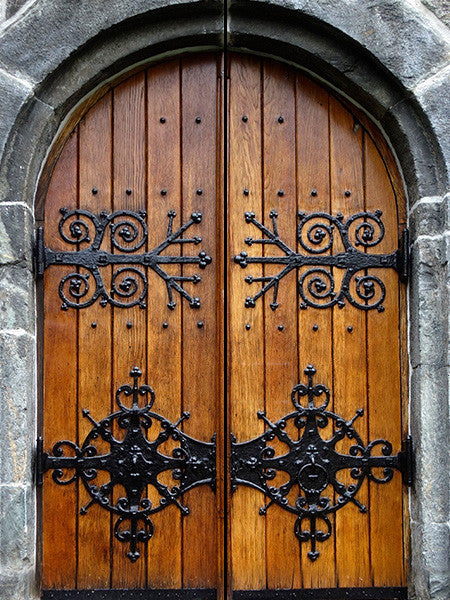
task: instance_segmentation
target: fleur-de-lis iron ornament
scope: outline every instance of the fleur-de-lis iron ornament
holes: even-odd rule
[[[111,213],[103,212],[97,215],[87,210],[61,208],[62,217],[58,225],[59,233],[64,242],[78,245],[78,250],[65,252],[45,247],[42,227],[37,230],[37,245],[36,270],[38,275],[43,275],[45,269],[51,265],[70,265],[78,269],[62,277],[59,288],[63,311],[69,308],[81,309],[90,306],[99,298],[102,306],[109,304],[119,308],[127,308],[137,305],[146,308],[145,300],[148,290],[147,268],[153,270],[166,284],[168,296],[168,306],[172,311],[176,305],[173,295],[173,290],[187,300],[191,308],[200,308],[200,299],[187,292],[182,285],[187,282],[198,284],[201,280],[200,275],[174,275],[167,272],[164,265],[179,265],[194,264],[203,270],[213,259],[203,250],[197,256],[183,255],[164,255],[163,251],[174,245],[200,244],[203,238],[196,236],[184,239],[183,235],[191,226],[201,224],[203,213],[193,212],[189,220],[174,232],[173,225],[176,214],[174,210],[168,212],[168,226],[165,239],[150,251],[137,254],[148,242],[148,230],[145,220],[147,212],[122,210]],[[110,287],[108,292],[100,269],[110,265],[120,267],[112,273]],[[102,248],[109,228],[109,243],[114,252]],[[90,284],[91,276],[95,282],[92,291]]]
[[[278,307],[278,293],[280,281],[292,271],[304,267],[308,268],[299,276],[298,293],[301,299],[300,309],[311,307],[322,309],[336,305],[341,308],[348,302],[357,308],[365,310],[376,309],[382,313],[386,290],[383,282],[378,276],[368,273],[368,269],[392,268],[398,271],[402,281],[406,281],[408,273],[408,244],[407,229],[404,230],[400,250],[396,250],[389,254],[374,254],[367,251],[381,242],[385,233],[381,211],[369,212],[359,212],[350,216],[346,221],[340,212],[335,216],[322,212],[307,214],[303,212],[298,213],[299,221],[297,232],[297,238],[301,251],[295,251],[280,238],[277,222],[278,214],[273,209],[268,216],[272,222],[272,231],[257,220],[254,212],[245,212],[244,217],[246,222],[255,226],[263,235],[261,240],[249,236],[244,240],[247,245],[275,246],[282,252],[276,255],[250,256],[244,250],[233,259],[244,269],[252,264],[271,265],[280,265],[281,269],[277,274],[265,274],[257,277],[250,275],[244,279],[248,284],[261,283],[261,288],[256,294],[245,299],[245,307],[250,308],[254,307],[257,300],[272,289],[273,297],[270,306],[275,311]],[[335,230],[339,231],[340,241],[344,251],[333,254],[333,245],[335,241]],[[339,291],[337,291],[333,268],[344,269]]]
[[[37,475],[37,484],[42,485],[44,472],[51,470],[54,482],[60,485],[68,485],[77,480],[81,481],[90,497],[90,502],[79,511],[83,516],[94,503],[117,516],[114,528],[114,535],[120,542],[129,543],[128,558],[134,563],[139,557],[138,543],[148,543],[155,529],[149,516],[173,504],[179,508],[183,517],[189,514],[189,509],[179,502],[181,495],[194,487],[207,484],[215,490],[216,475],[215,464],[215,435],[211,443],[199,441],[182,432],[178,426],[191,415],[185,411],[175,424],[151,410],[155,399],[155,392],[147,385],[137,385],[142,372],[135,366],[129,375],[133,378],[133,385],[124,385],[118,388],[115,397],[119,409],[97,423],[86,408],[81,413],[91,422],[92,428],[81,446],[66,440],[55,443],[51,454],[43,452],[43,438],[38,438]],[[161,445],[170,438],[179,444],[169,457],[161,451]],[[157,478],[160,474],[170,470],[177,485],[165,485]],[[159,494],[159,502],[154,504],[144,495],[148,486],[153,486]],[[160,430],[153,441],[147,438],[146,433],[159,422]],[[99,485],[97,478],[100,472],[109,474],[109,480]],[[117,497],[115,487],[125,490],[126,496]],[[110,447],[110,453],[102,453],[105,441]],[[127,405],[126,398],[131,398],[131,405]],[[146,401],[141,407],[143,397]]]
[[[256,414],[267,426],[267,430],[261,435],[249,441],[238,443],[232,434],[231,459],[232,492],[241,484],[263,492],[270,501],[259,510],[262,516],[274,504],[296,515],[294,532],[300,543],[310,542],[309,559],[314,562],[319,556],[316,543],[326,541],[332,535],[332,526],[329,516],[352,501],[363,514],[368,510],[356,497],[365,479],[382,484],[387,483],[392,479],[395,468],[401,472],[405,484],[412,485],[412,452],[411,437],[406,439],[400,452],[392,456],[392,445],[388,440],[378,439],[365,446],[353,423],[365,413],[360,408],[349,421],[326,409],[330,401],[330,391],[324,384],[314,384],[313,380],[316,370],[311,364],[304,370],[308,383],[299,383],[292,389],[291,398],[295,410],[273,424],[262,410]],[[342,453],[335,446],[346,438],[354,442],[347,455]],[[269,443],[276,438],[287,446],[288,452],[280,455]],[[301,435],[293,440],[285,429],[291,420]],[[270,485],[280,472],[287,473],[289,480],[281,485]],[[349,470],[353,483],[347,484],[340,481],[340,472]],[[333,427],[329,439],[324,439],[320,433],[332,421]],[[381,455],[372,455],[375,448],[380,448]],[[298,490],[296,499],[290,492],[293,488]]]

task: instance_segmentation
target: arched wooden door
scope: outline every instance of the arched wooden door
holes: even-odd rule
[[[276,598],[398,598],[404,594],[405,572],[407,532],[402,501],[402,476],[389,462],[390,444],[373,441],[383,439],[392,444],[392,455],[400,450],[407,426],[401,403],[406,397],[405,320],[405,286],[400,283],[403,255],[397,253],[405,225],[405,204],[401,183],[393,158],[381,136],[364,116],[348,108],[341,99],[291,67],[252,57],[232,56],[229,60],[229,122],[228,213],[229,255],[235,259],[229,270],[229,423],[234,436],[231,449],[230,561],[236,598],[274,598],[270,590],[305,590],[294,594],[279,591]],[[252,594],[241,590],[264,590]]]
[[[292,598],[405,598],[406,527],[401,475],[408,479],[406,452],[400,452],[407,425],[401,409],[406,390],[404,285],[405,253],[398,250],[405,222],[405,201],[396,165],[383,138],[365,117],[293,68],[251,56],[207,54],[172,60],[138,73],[112,88],[86,113],[68,139],[55,166],[46,195],[43,232],[38,237],[38,269],[43,275],[43,425],[37,477],[44,480],[42,495],[44,598],[76,598],[93,589],[92,598],[213,598],[232,593],[235,598]]]

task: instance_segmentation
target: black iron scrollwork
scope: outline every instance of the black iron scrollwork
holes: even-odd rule
[[[280,238],[277,223],[278,215],[273,209],[268,216],[272,221],[272,231],[257,220],[254,212],[245,212],[245,221],[252,224],[263,233],[262,239],[247,237],[244,241],[249,246],[256,244],[266,246],[273,245],[283,252],[275,256],[248,256],[247,252],[243,251],[233,259],[244,269],[250,264],[279,265],[283,268],[277,273],[259,277],[247,276],[244,280],[249,284],[260,283],[262,288],[253,296],[248,296],[245,301],[245,307],[250,308],[254,307],[257,300],[273,288],[273,297],[270,307],[275,311],[278,307],[278,290],[280,281],[293,270],[306,266],[310,267],[301,274],[298,283],[298,293],[301,298],[300,308],[328,308],[334,306],[343,307],[346,300],[355,307],[365,310],[376,309],[380,312],[384,310],[383,303],[386,293],[385,285],[378,276],[368,273],[367,269],[392,268],[399,272],[403,282],[407,276],[407,233],[405,229],[401,252],[396,250],[389,254],[372,254],[365,251],[379,244],[384,237],[385,231],[381,217],[382,211],[356,213],[344,221],[344,216],[340,213],[335,216],[322,212],[306,214],[302,212],[298,213],[300,221],[297,230],[297,239],[302,250],[298,253],[290,247]],[[339,232],[344,251],[333,254],[334,234],[335,229]],[[345,269],[338,291],[332,268]]]
[[[262,411],[257,416],[265,422],[267,429],[261,436],[239,444],[232,435],[231,461],[232,492],[240,485],[250,486],[264,493],[270,502],[260,509],[260,515],[265,515],[270,506],[275,504],[297,516],[293,530],[300,543],[310,542],[309,559],[314,562],[318,557],[317,543],[326,541],[332,535],[332,526],[329,516],[352,501],[363,514],[368,510],[356,497],[365,478],[377,483],[387,483],[392,479],[395,469],[401,471],[405,483],[411,485],[411,439],[407,439],[401,452],[392,456],[392,445],[388,440],[378,439],[365,446],[353,425],[356,419],[363,416],[363,409],[357,410],[353,418],[348,421],[327,409],[330,399],[329,389],[324,384],[314,384],[313,380],[316,370],[311,364],[304,370],[309,383],[300,383],[293,388],[291,397],[295,410],[273,424]],[[275,449],[268,443],[276,438],[288,447],[288,453],[277,456]],[[347,454],[340,453],[335,446],[346,438],[355,442]],[[292,439],[285,429],[290,420],[301,433],[298,439]],[[348,469],[353,483],[345,484],[339,480],[339,473]],[[270,485],[280,472],[287,474],[288,480],[279,485]],[[329,439],[323,439],[320,433],[329,423],[334,424]],[[377,447],[382,454],[372,454]],[[297,495],[290,493],[293,488]]]
[[[52,469],[52,478],[58,485],[68,485],[77,480],[81,481],[90,497],[89,503],[80,510],[83,515],[94,503],[118,516],[114,528],[114,535],[120,542],[129,543],[128,557],[133,563],[140,556],[137,543],[147,543],[155,529],[149,516],[172,504],[176,505],[184,517],[190,510],[180,502],[181,495],[194,487],[207,484],[215,490],[215,435],[211,443],[202,442],[191,437],[180,430],[179,425],[190,416],[185,411],[175,424],[151,410],[155,399],[155,392],[147,385],[137,385],[142,372],[136,367],[129,373],[133,379],[133,386],[123,384],[116,392],[116,400],[119,410],[98,422],[93,419],[88,409],[81,412],[92,424],[92,429],[80,447],[73,442],[64,440],[54,444],[51,455],[42,451],[42,438],[38,439],[37,483],[42,485],[43,473]],[[148,486],[153,486],[159,496],[159,502],[154,504],[144,495]],[[170,439],[178,443],[169,456],[161,450],[161,445]],[[167,470],[178,485],[165,485],[158,477]],[[146,433],[158,422],[160,430],[154,440],[148,439]],[[107,475],[106,483],[98,483],[99,471]],[[106,455],[99,446],[105,443],[111,448]],[[115,489],[124,489],[127,496],[120,496]],[[125,401],[131,397],[131,405]],[[146,404],[141,405],[143,397]]]
[[[173,224],[176,213],[172,209],[168,214],[169,221],[165,239],[150,251],[136,254],[148,241],[148,229],[145,220],[146,215],[145,211],[134,212],[125,210],[117,211],[110,214],[103,212],[97,215],[87,210],[61,208],[62,217],[59,223],[59,234],[66,243],[81,245],[85,243],[90,245],[77,250],[67,252],[53,250],[44,246],[42,228],[38,231],[37,242],[37,271],[40,276],[49,265],[67,265],[84,269],[85,272],[76,271],[62,277],[59,287],[59,294],[62,300],[62,309],[74,308],[79,309],[91,306],[99,297],[101,306],[105,306],[109,303],[116,307],[125,308],[137,305],[144,309],[148,288],[146,267],[152,269],[166,284],[168,296],[168,307],[173,310],[176,305],[173,295],[174,290],[187,300],[191,308],[200,308],[200,299],[189,294],[183,287],[184,282],[200,283],[201,277],[197,274],[186,276],[169,274],[164,266],[174,264],[197,264],[201,270],[211,263],[211,257],[203,250],[197,256],[181,255],[163,255],[163,251],[172,245],[200,244],[203,238],[196,236],[184,239],[183,234],[192,226],[202,222],[202,213],[193,211],[189,220],[177,230],[173,232]],[[110,266],[118,267],[112,274],[109,291],[107,290],[100,268]],[[108,227],[112,252],[101,249]],[[94,284],[91,288],[90,282],[93,278]]]

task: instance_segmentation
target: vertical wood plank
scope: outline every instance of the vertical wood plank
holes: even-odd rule
[[[297,74],[297,97],[298,191],[298,210],[306,213],[317,212],[330,213],[331,208],[330,195],[329,140],[329,96],[328,92],[301,74]],[[303,371],[309,363],[317,369],[317,382],[325,383],[331,390],[333,378],[332,357],[332,310],[307,308],[298,312],[299,326],[299,367],[300,379],[304,378]],[[325,542],[320,544],[320,560],[313,562],[308,559],[306,548],[302,553],[301,566],[303,578],[303,588],[334,587],[336,583],[335,550],[333,536]],[[322,435],[329,438],[332,434],[331,426],[323,431]],[[334,515],[329,515],[330,519],[334,529]],[[333,500],[333,493],[330,489],[330,500]]]
[[[264,213],[261,218],[269,229],[273,227],[269,214],[273,209],[279,216],[277,223],[280,236],[290,247],[295,249],[297,212],[296,199],[296,183],[295,72],[290,68],[268,61],[264,61],[263,72],[263,157]],[[269,306],[272,299],[268,294],[264,302],[265,375],[266,413],[271,420],[278,419],[292,411],[290,394],[298,380],[297,355],[297,280],[294,272],[283,279],[283,287],[278,300],[279,306],[275,312]],[[267,574],[267,585],[269,589],[284,588],[297,588],[301,586],[299,544],[293,532],[295,518],[279,506],[273,506],[266,514]],[[274,440],[271,444],[279,456],[289,451],[286,445]],[[278,274],[280,265],[266,265],[265,276]],[[264,251],[275,254],[277,249],[269,245]],[[283,561],[279,561],[279,553],[274,551],[275,547],[283,551]]]
[[[147,219],[150,235],[150,247],[163,240],[167,231],[168,219],[167,215],[170,210],[175,210],[177,214],[174,224],[175,231],[181,223],[180,151],[180,62],[177,60],[149,69],[147,73],[148,149],[148,196]],[[156,411],[175,423],[182,413],[181,380],[181,299],[177,299],[177,307],[173,311],[169,309],[166,286],[163,280],[154,273],[149,272],[151,295],[147,321],[148,333],[147,357],[148,363],[148,379],[156,394]],[[152,588],[182,588],[182,528],[180,511],[174,504],[151,517],[156,527],[148,548],[148,586]],[[178,254],[179,246],[166,249],[165,254]],[[170,444],[165,444],[164,453],[168,453]],[[176,267],[177,273],[181,275],[181,269]],[[171,485],[177,485],[174,479]]]
[[[197,309],[190,308],[184,300],[182,304],[183,352],[183,377],[182,382],[183,410],[189,410],[191,417],[184,425],[184,429],[189,435],[205,441],[209,440],[217,429],[218,417],[216,409],[219,390],[216,306],[218,299],[217,288],[223,284],[217,281],[216,267],[221,258],[216,235],[216,176],[218,141],[216,128],[217,118],[217,63],[207,57],[190,57],[182,60],[182,218],[185,223],[193,212],[201,212],[203,217],[196,233],[202,237],[201,247],[213,258],[212,264],[201,273],[198,295],[201,299],[201,307]],[[183,587],[215,587],[217,582],[217,533],[215,497],[211,490],[203,486],[192,490],[185,496],[192,513],[183,520]],[[182,274],[188,276],[198,272],[197,265],[184,265]],[[192,292],[197,295],[196,290],[191,283]]]
[[[369,410],[368,418],[369,426],[369,440],[386,439],[392,443],[394,455],[400,450],[401,444],[400,334],[399,322],[399,283],[398,274],[392,270],[372,269],[371,274],[379,277],[386,287],[386,297],[383,303],[384,312],[369,311],[367,315],[368,372]],[[403,584],[402,488],[401,475],[395,471],[393,481],[386,485],[370,483],[370,509],[371,557],[374,586],[395,586]],[[382,218],[385,228],[385,234],[383,240],[371,249],[371,253],[390,253],[398,247],[397,227],[397,214],[394,194],[383,162],[374,143],[365,135],[365,174],[366,206],[368,211],[383,210]],[[382,470],[376,470],[375,474],[383,478]],[[381,445],[377,451],[381,454]]]
[[[145,95],[145,73],[139,73],[113,90],[113,207],[115,211],[123,209],[137,211],[146,209],[146,118]],[[130,370],[137,365],[142,371],[142,383],[148,380],[146,364],[147,353],[146,326],[146,311],[137,306],[130,308],[113,308],[113,390],[130,381]],[[146,587],[146,563],[145,559],[131,563],[126,554],[126,545],[113,538],[113,551],[112,586],[119,588],[135,588]],[[132,190],[129,195],[126,190]]]
[[[364,408],[365,416],[357,421],[355,426],[360,433],[363,441],[367,442],[367,389],[366,314],[347,303],[343,308],[333,307],[333,357],[334,379],[334,411],[345,419],[352,418],[358,408]],[[342,213],[346,219],[354,213],[364,209],[362,154],[362,129],[354,126],[353,118],[334,97],[330,97],[330,106],[331,198],[333,214]],[[369,519],[360,513],[357,507],[351,503],[336,513],[336,528],[335,532],[338,587],[371,586],[370,558]],[[359,502],[368,506],[368,490],[365,482],[358,495]],[[346,452],[351,444],[348,440],[337,445],[337,449]],[[348,485],[352,482],[350,477],[342,475],[342,482]],[[339,274],[335,270],[335,276],[339,287]],[[336,252],[335,244],[332,252]],[[351,333],[347,327],[352,327]]]
[[[97,300],[91,307],[79,311],[78,350],[78,363],[79,435],[81,444],[93,425],[81,416],[81,409],[89,409],[93,417],[100,421],[110,413],[111,401],[111,307],[102,308]],[[109,93],[87,114],[79,126],[79,164],[80,208],[98,214],[103,210],[111,212],[111,94]],[[96,503],[86,513],[78,518],[78,534],[79,556],[77,587],[82,589],[91,587],[102,588],[110,587],[110,538],[111,516]],[[88,504],[90,498],[84,487],[80,485],[79,494],[79,508]],[[109,269],[102,269],[105,285],[109,283]],[[104,249],[110,251],[109,240]],[[108,239],[108,229],[104,238]],[[104,450],[109,451],[107,444]]]
[[[263,212],[261,170],[262,165],[261,112],[261,75],[259,61],[248,57],[231,56],[229,60],[230,75],[229,114],[228,223],[229,256],[230,260],[244,248],[244,239],[254,233],[244,219],[244,212],[253,211],[260,216]],[[229,303],[229,374],[230,430],[239,441],[244,441],[263,433],[263,424],[257,417],[257,411],[264,408],[264,347],[263,343],[264,327],[262,303],[258,303],[253,310],[244,309],[244,299],[249,293],[242,269],[235,263],[230,264],[228,289]],[[259,493],[254,490],[240,486],[231,498],[231,547],[230,551],[233,589],[260,589],[266,587],[265,519],[258,514],[263,501]],[[250,247],[247,253],[252,254],[256,250]]]
[[[64,439],[77,441],[77,309],[61,310],[61,299],[58,292],[59,284],[62,278],[74,270],[70,267],[51,266],[44,274],[44,378],[43,437],[46,450],[51,450],[54,443]],[[77,523],[77,485],[62,487],[54,484],[50,473],[46,473],[43,489],[43,554],[42,585],[44,589],[59,588],[76,588],[77,558],[76,553],[77,547],[76,531]],[[61,218],[60,207],[77,208],[77,154],[78,134],[76,130],[64,147],[54,171],[47,194],[45,210],[45,243],[52,248],[67,251],[75,248],[62,240],[58,231],[58,224]],[[60,520],[61,507],[64,507],[64,524]]]

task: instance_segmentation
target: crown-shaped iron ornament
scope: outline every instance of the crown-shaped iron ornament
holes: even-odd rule
[[[215,464],[215,435],[210,443],[197,440],[184,433],[179,427],[190,415],[185,411],[174,424],[151,409],[155,400],[155,393],[150,386],[137,384],[142,373],[138,367],[134,367],[129,375],[133,378],[133,385],[123,385],[116,390],[115,399],[119,409],[97,423],[86,408],[81,413],[92,423],[92,428],[81,446],[67,440],[59,441],[53,446],[52,454],[43,452],[43,438],[38,438],[37,483],[42,485],[44,472],[51,470],[53,481],[60,485],[68,485],[77,480],[81,481],[90,497],[88,504],[80,509],[83,516],[91,506],[96,504],[118,517],[114,526],[114,535],[120,542],[129,543],[128,557],[133,563],[141,556],[137,544],[148,542],[153,535],[154,526],[150,516],[172,504],[178,507],[183,517],[189,514],[189,509],[179,501],[182,494],[196,486],[209,485],[215,490],[216,475]],[[169,456],[162,452],[160,446],[170,438],[178,443]],[[158,478],[159,474],[170,471],[177,485],[165,485]],[[153,486],[159,495],[159,502],[154,504],[146,495],[147,486]],[[159,422],[160,430],[153,441],[147,438],[147,432]],[[109,475],[107,482],[100,485],[96,482],[100,471]],[[111,446],[108,454],[101,453],[99,446],[101,440]],[[117,497],[116,486],[121,490],[125,490],[126,495]],[[127,401],[131,398],[131,406]]]
[[[187,300],[191,308],[200,308],[200,299],[184,289],[183,284],[189,282],[195,285],[201,282],[199,274],[187,275],[174,275],[167,272],[165,265],[182,265],[193,264],[204,270],[211,262],[211,257],[203,250],[196,256],[182,254],[164,255],[163,251],[172,246],[199,245],[203,239],[198,235],[188,238],[183,237],[184,233],[193,226],[202,223],[202,212],[193,212],[188,220],[174,232],[173,225],[176,214],[173,209],[168,212],[168,225],[165,239],[149,251],[136,254],[138,250],[142,249],[149,243],[149,234],[146,222],[146,212],[122,210],[111,213],[101,212],[98,216],[88,210],[60,208],[62,216],[58,226],[60,237],[65,243],[78,245],[78,250],[66,252],[45,247],[42,227],[37,230],[37,274],[42,276],[46,268],[52,265],[70,265],[78,269],[62,277],[59,290],[63,310],[70,308],[81,309],[90,306],[99,299],[100,305],[104,307],[110,304],[118,308],[128,308],[137,305],[145,309],[149,284],[147,272],[149,268],[164,281],[167,289],[169,310],[175,309],[174,291]],[[115,268],[108,289],[103,278],[102,269],[111,265]],[[107,238],[111,251],[101,248]]]
[[[273,295],[270,306],[273,311],[279,307],[278,294],[280,281],[292,271],[307,267],[299,276],[298,291],[301,301],[299,306],[302,310],[310,307],[324,309],[336,305],[341,308],[348,302],[356,308],[366,310],[376,309],[382,313],[386,290],[383,281],[376,275],[369,273],[369,269],[391,268],[398,271],[402,281],[406,281],[408,273],[408,244],[407,229],[403,232],[401,249],[388,254],[374,254],[367,251],[381,242],[385,233],[381,211],[356,213],[344,220],[344,215],[339,212],[336,216],[323,212],[310,213],[298,212],[299,222],[297,229],[297,240],[300,248],[298,252],[283,241],[278,233],[278,212],[271,210],[268,217],[272,222],[272,230],[257,220],[254,212],[244,212],[245,223],[254,225],[263,235],[259,240],[249,236],[243,241],[250,247],[254,245],[273,246],[281,251],[274,255],[250,256],[244,250],[233,259],[244,269],[253,264],[266,265],[280,265],[281,270],[277,274],[267,273],[257,277],[250,275],[244,278],[249,285],[257,283],[261,284],[259,292],[245,299],[245,306],[253,309],[257,300],[272,289]],[[333,253],[333,247],[336,241],[335,231],[339,232],[340,242],[344,252]],[[343,269],[344,273],[338,290],[333,268]]]
[[[388,483],[393,477],[395,469],[402,473],[404,482],[410,486],[412,479],[411,439],[407,438],[401,451],[396,455],[392,455],[392,444],[387,440],[377,439],[366,446],[354,427],[354,422],[365,414],[361,407],[349,421],[327,409],[330,402],[330,390],[323,384],[314,384],[316,369],[309,364],[304,371],[308,383],[299,383],[292,389],[291,398],[295,410],[274,423],[269,420],[263,410],[257,413],[258,418],[263,420],[267,427],[263,434],[249,441],[238,443],[233,435],[231,446],[231,472],[233,493],[239,485],[251,486],[264,494],[270,501],[259,510],[263,516],[272,505],[276,505],[296,515],[294,532],[300,544],[310,542],[308,557],[313,562],[319,557],[317,543],[326,541],[332,534],[332,524],[329,516],[351,502],[364,514],[368,509],[356,497],[365,479],[382,484]],[[336,445],[346,438],[354,442],[347,455],[336,450]],[[280,455],[269,443],[276,438],[286,446],[289,452]],[[270,485],[280,471],[289,475],[289,481],[280,485]],[[285,429],[291,420],[299,432],[299,439],[292,439]],[[347,484],[340,481],[339,472],[349,470],[353,483]],[[321,432],[332,421],[333,429],[328,440],[322,437]],[[375,448],[380,448],[382,454],[372,455]],[[374,469],[381,469],[382,474],[374,473]],[[291,492],[294,488],[297,492],[296,499]]]

